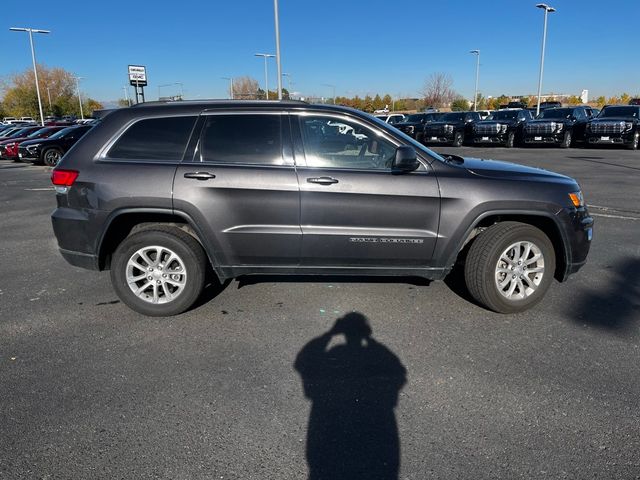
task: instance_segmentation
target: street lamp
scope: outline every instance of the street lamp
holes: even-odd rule
[[[278,85],[278,100],[282,100],[282,75],[281,62],[280,45],[279,22],[279,15],[278,0],[274,0],[274,10],[275,26],[276,48],[276,54]]]
[[[32,58],[36,87],[39,109],[41,120],[41,125],[44,126],[44,118],[39,86],[38,79],[35,54],[32,34],[35,33],[49,34],[51,31],[46,30],[18,27],[11,27],[10,30],[15,31],[28,32],[29,36]]]
[[[258,53],[257,53],[253,55],[257,57],[262,57],[264,58],[265,78],[265,99],[269,100],[268,99],[268,67],[267,62],[268,58],[274,58],[275,56],[274,54]]]
[[[556,9],[544,3],[540,3],[535,6],[538,8],[544,9],[544,22],[543,33],[542,46],[540,68],[538,90],[538,94],[536,114],[537,116],[540,112],[541,95],[542,89],[542,84],[544,65],[544,60],[546,43],[547,21],[548,13],[552,13],[556,11]]]
[[[324,86],[332,88],[332,102],[335,106],[335,92],[336,86],[331,84],[321,84]]]
[[[474,50],[470,51],[471,54],[476,55],[477,59],[476,66],[475,92],[474,95],[474,111],[477,111],[478,93],[479,76],[480,56],[480,50]]]
[[[84,119],[83,110],[81,97],[81,93],[79,87],[79,80],[85,78],[83,77],[76,76],[74,77],[76,81],[78,99],[80,108],[81,118],[83,121]]]
[[[289,73],[284,72],[283,71],[282,76],[287,78],[287,83],[288,87],[287,87],[289,95],[289,99],[291,99],[291,92],[292,94],[291,85],[292,85],[291,78],[291,74]]]
[[[233,78],[231,77],[220,77],[220,78],[225,80],[229,80],[230,84],[230,99],[234,99],[233,84]]]

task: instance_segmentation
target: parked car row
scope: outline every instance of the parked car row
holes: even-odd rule
[[[16,161],[27,161],[54,167],[62,157],[92,126],[88,125],[60,125],[43,127],[39,125],[27,126],[0,125],[0,158]]]
[[[535,119],[530,109],[518,108],[510,108],[494,111],[485,119],[477,112],[421,113],[410,115],[403,122],[393,124],[396,128],[420,142],[428,145],[439,144],[448,144],[453,146],[470,145],[500,145],[509,148],[519,145],[525,146],[544,145],[556,146],[566,148],[577,146],[612,145],[621,145],[633,150],[638,149],[640,138],[640,105],[612,105],[603,107],[602,111],[586,106],[545,108]]]

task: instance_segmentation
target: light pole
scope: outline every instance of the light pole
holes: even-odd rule
[[[35,54],[32,34],[35,33],[49,34],[51,31],[46,30],[18,27],[11,27],[10,30],[13,31],[23,31],[29,33],[29,37],[33,64],[36,87],[39,109],[41,120],[41,125],[44,126],[44,118],[40,93],[37,71]]]
[[[540,114],[540,105],[541,101],[542,85],[544,65],[545,50],[546,44],[547,21],[548,13],[552,13],[556,11],[556,9],[544,3],[540,3],[535,6],[538,8],[544,9],[544,21],[543,34],[541,56],[540,69],[539,76],[538,93],[536,115]]]
[[[476,55],[477,59],[476,66],[475,92],[474,95],[474,111],[477,111],[478,93],[479,76],[480,58],[480,50],[474,50],[470,51],[471,54]]]
[[[228,80],[229,80],[230,84],[230,99],[234,99],[233,84],[233,78],[231,77],[221,77],[221,79]]]
[[[324,84],[322,85],[328,87],[332,88],[332,102],[335,106],[335,92],[336,86],[331,84]]]
[[[274,10],[275,26],[276,52],[276,56],[278,79],[278,100],[282,100],[282,75],[281,62],[280,45],[279,22],[279,15],[278,0],[274,0]]]
[[[291,79],[291,74],[289,73],[284,72],[283,71],[282,76],[287,78],[287,87],[289,95],[289,99],[291,99],[291,84],[292,86]]]
[[[259,53],[257,53],[253,55],[257,57],[262,57],[264,58],[265,78],[265,99],[269,100],[268,99],[268,67],[267,62],[268,58],[273,58],[277,56],[273,54]]]
[[[125,98],[129,107],[131,106],[131,102],[129,97],[128,90],[127,86],[123,86],[123,89],[125,94]]]
[[[83,77],[75,76],[76,83],[77,89],[77,93],[79,102],[81,117],[82,120],[84,120],[83,110],[81,97],[81,93],[79,87],[79,80],[85,78]]]
[[[49,111],[51,115],[52,113],[52,106],[50,93],[50,89],[51,88],[47,87],[48,100],[49,106]]]

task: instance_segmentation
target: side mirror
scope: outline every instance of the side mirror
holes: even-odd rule
[[[416,170],[420,166],[415,149],[410,146],[404,145],[398,147],[395,152],[392,165],[392,170],[398,172],[408,172]]]

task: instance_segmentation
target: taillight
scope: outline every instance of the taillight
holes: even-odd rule
[[[73,185],[79,174],[79,172],[74,170],[54,169],[51,176],[51,180],[54,186],[59,187],[69,187]]]

